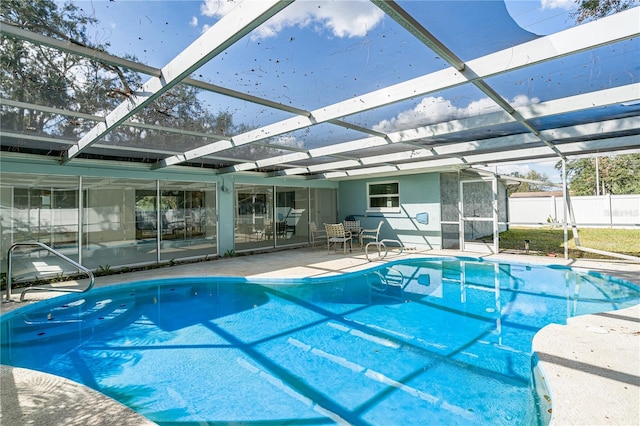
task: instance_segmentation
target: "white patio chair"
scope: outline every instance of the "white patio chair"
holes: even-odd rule
[[[347,221],[349,220],[344,220],[343,222],[344,230],[351,233],[353,237],[358,237],[361,231],[361,225],[359,220]]]
[[[364,240],[373,240],[373,242],[379,242],[379,237],[381,228],[384,222],[381,219],[376,229],[363,229],[360,233],[359,238],[359,242],[362,249],[364,246]]]
[[[324,224],[327,236],[327,243],[328,253],[330,253],[330,248],[331,244],[335,245],[341,243],[343,244],[343,251],[346,255],[346,249],[347,243],[348,241],[351,253],[352,249],[352,236],[351,232],[345,230],[342,223],[334,224],[328,224]]]
[[[322,240],[326,240],[327,236],[326,230],[322,230],[317,228],[317,226],[314,221],[310,223],[310,228],[312,240],[312,247],[314,247],[316,242],[317,241]]]

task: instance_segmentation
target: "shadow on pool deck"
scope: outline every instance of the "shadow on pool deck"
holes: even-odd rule
[[[0,424],[16,426],[21,425],[37,425],[41,426],[56,425],[131,425],[142,426],[155,424],[136,413],[132,410],[97,392],[84,386],[57,376],[20,368],[0,366],[0,391],[1,407]]]
[[[538,332],[533,343],[533,350],[537,353],[545,381],[550,388],[553,411],[552,423],[560,425],[640,425],[640,304],[626,310],[570,318],[567,325],[548,325]],[[42,426],[57,425],[135,425],[154,424],[129,409],[105,396],[76,383],[54,376],[33,371],[2,366],[0,392],[1,399],[0,424],[14,425],[35,424]],[[293,278],[330,276],[365,269],[380,262],[369,263],[363,253],[356,248],[352,254],[328,253],[322,248],[303,248],[284,251],[236,257],[96,278],[96,287],[143,280],[190,276],[237,276]],[[465,256],[543,265],[554,264],[596,271],[626,279],[640,285],[640,265],[616,261],[569,260],[521,255],[481,255],[451,251],[406,251],[401,255],[391,252],[387,260],[391,261],[416,256]],[[56,296],[61,293],[28,293],[26,303],[18,303],[19,294],[16,290],[11,302],[2,303],[2,314],[29,303]],[[87,284],[82,282],[65,283],[81,287]]]

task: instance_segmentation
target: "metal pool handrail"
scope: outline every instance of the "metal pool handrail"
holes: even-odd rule
[[[52,248],[41,242],[30,242],[28,243],[16,243],[12,244],[8,251],[7,262],[7,278],[6,299],[7,301],[11,300],[12,272],[12,259],[14,249],[19,246],[24,246],[39,247],[46,250],[80,270],[85,272],[90,277],[90,282],[87,288],[83,289],[62,288],[42,287],[30,287],[22,291],[20,297],[20,301],[24,301],[24,295],[29,291],[50,291],[67,292],[80,293],[89,291],[94,286],[95,278],[92,271],[69,258]]]
[[[400,249],[399,254],[403,254],[402,253],[404,249],[404,245],[398,240],[385,239],[378,241],[373,241],[366,244],[365,249],[365,254],[368,261],[370,262],[373,260],[369,258],[369,246],[373,245],[377,248],[378,254],[378,259],[383,259],[387,257],[388,253],[388,249],[386,243],[393,243],[398,244]],[[381,248],[384,248],[384,255],[381,254]]]

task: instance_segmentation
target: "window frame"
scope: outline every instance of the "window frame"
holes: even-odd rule
[[[397,213],[401,212],[400,195],[400,185],[399,181],[393,180],[395,181],[371,182],[367,182],[366,188],[367,206],[366,211],[373,213]],[[393,198],[397,199],[397,206],[388,207],[378,207],[372,206],[372,199],[376,198]],[[377,194],[371,195],[371,186],[383,186],[385,185],[397,185],[397,192],[393,193]]]

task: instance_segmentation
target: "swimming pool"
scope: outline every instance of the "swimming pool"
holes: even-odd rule
[[[49,372],[80,382],[120,401],[159,424],[219,423],[316,424],[344,423],[377,425],[441,423],[454,424],[541,424],[546,420],[537,416],[531,384],[531,342],[536,331],[548,323],[564,323],[569,316],[619,309],[640,303],[638,287],[629,282],[571,269],[496,263],[464,258],[442,258],[396,262],[364,272],[313,280],[252,280],[214,277],[141,282],[124,286],[94,289],[90,294],[62,296],[8,313],[2,317],[1,363]]]

